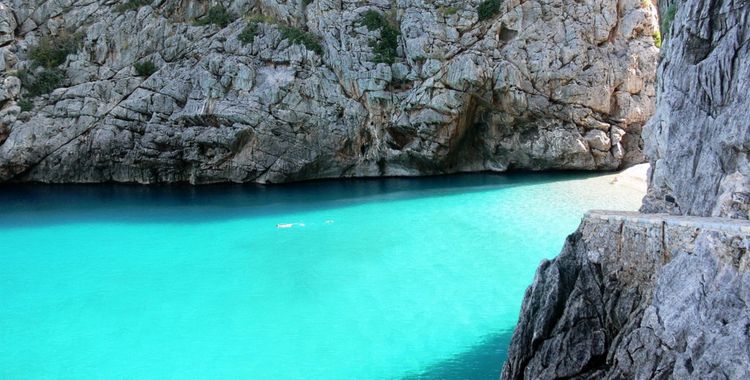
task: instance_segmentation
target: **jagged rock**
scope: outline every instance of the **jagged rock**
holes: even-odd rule
[[[584,137],[588,144],[590,148],[595,149],[602,151],[609,151],[611,141],[607,133],[603,131],[594,129],[589,131]]]
[[[750,325],[750,260],[746,254],[750,246],[750,222],[727,219],[614,212],[589,212],[576,233],[569,237],[559,257],[541,264],[523,302],[520,320],[510,345],[508,358],[503,369],[503,379],[607,378],[612,379],[643,379],[662,378],[695,379],[718,378],[737,379],[750,377],[750,335],[746,332]]]
[[[642,162],[640,130],[652,111],[657,54],[652,37],[656,24],[654,7],[639,0],[505,1],[495,18],[478,22],[477,2],[408,0],[363,2],[316,0],[305,6],[302,1],[218,1],[237,16],[262,15],[249,21],[240,18],[224,27],[193,25],[193,19],[205,16],[209,2],[166,0],[120,12],[115,1],[15,1],[0,19],[15,19],[14,39],[1,48],[6,74],[32,67],[27,51],[46,35],[61,35],[73,29],[81,34],[81,49],[58,68],[66,72],[61,87],[34,100],[34,112],[9,124],[10,134],[0,148],[0,181],[88,182],[122,181],[147,183],[181,181],[200,183],[228,181],[282,182],[327,177],[435,174],[474,170],[541,169],[613,169]],[[359,20],[367,10],[375,10],[400,31],[392,65],[374,51],[383,31],[364,26]],[[287,24],[319,37],[320,48],[289,42]],[[133,63],[153,62],[159,70],[147,77],[136,74]],[[250,21],[256,25],[252,43],[242,42],[239,37]],[[585,137],[594,129],[604,134],[593,150]]]
[[[733,219],[748,219],[750,188],[748,157],[750,130],[750,99],[746,95],[750,87],[749,32],[750,2],[721,1],[688,0],[659,2],[663,25],[669,25],[672,12],[677,15],[665,33],[664,55],[659,67],[659,90],[656,113],[643,132],[651,164],[648,193],[641,210],[689,215],[589,212],[576,233],[570,236],[559,258],[543,262],[525,296],[519,321],[503,371],[504,379],[600,378],[619,379],[673,378],[677,379],[750,378],[750,263],[747,252],[750,247],[750,221]],[[609,135],[613,143],[623,137],[612,128]]]
[[[652,165],[649,192],[643,207],[644,212],[669,212],[693,215],[718,216],[747,219],[750,202],[750,165],[747,160],[750,149],[750,102],[746,99],[750,89],[750,18],[750,2],[725,0],[714,2],[691,0],[660,2],[660,13],[667,14],[670,7],[677,12],[669,30],[664,32],[663,61],[659,67],[659,92],[656,112],[644,131],[647,153]]]

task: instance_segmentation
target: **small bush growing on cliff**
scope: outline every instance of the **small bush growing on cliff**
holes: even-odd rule
[[[63,71],[55,68],[45,68],[35,74],[31,74],[25,71],[19,71],[18,76],[22,83],[22,87],[26,89],[28,93],[28,95],[33,97],[48,93],[60,87],[65,77]]]
[[[20,108],[22,112],[27,112],[32,110],[33,108],[33,102],[27,99],[22,99],[17,102],[17,104]]]
[[[195,21],[193,25],[199,26],[203,26],[211,24],[217,25],[221,27],[225,27],[235,19],[234,15],[229,12],[225,7],[220,5],[216,5],[209,9],[207,15],[200,19]]]
[[[136,71],[137,75],[143,77],[148,77],[154,74],[158,69],[156,65],[150,61],[145,61],[143,62],[135,63],[133,66]]]
[[[487,20],[495,16],[499,12],[501,4],[501,0],[485,0],[477,6],[478,17],[479,21]]]
[[[382,28],[387,24],[385,19],[382,14],[373,10],[369,10],[362,13],[360,17],[360,23],[365,26],[366,26],[368,30],[373,31]]]
[[[299,44],[303,45],[307,49],[315,52],[319,55],[323,55],[323,48],[319,41],[317,37],[312,34],[293,27],[285,26],[280,27],[280,31],[284,39],[288,39],[291,44]]]
[[[46,36],[40,39],[39,43],[29,49],[28,56],[36,66],[42,66],[48,68],[54,68],[64,63],[68,55],[77,53],[81,36],[76,34],[65,33],[54,37],[50,36]]]
[[[397,27],[390,22],[381,14],[373,10],[369,10],[362,13],[360,17],[360,23],[366,27],[369,31],[380,30],[380,39],[370,42],[369,46],[372,48],[375,55],[374,59],[376,63],[386,63],[390,64],[394,63],[397,51],[399,31]]]
[[[662,39],[661,34],[659,30],[655,30],[653,34],[654,44],[657,48],[661,48],[662,44]]]
[[[124,13],[133,10],[137,10],[142,7],[151,4],[153,0],[130,0],[126,2],[121,4],[120,4],[115,7],[115,11],[120,13]]]
[[[667,9],[662,20],[660,24],[660,31],[664,33],[664,35],[668,35],[671,25],[676,15],[677,9],[676,4],[671,4]]]
[[[448,16],[456,14],[458,11],[458,9],[454,7],[449,7],[441,6],[439,9],[439,10],[444,16]]]
[[[258,23],[254,22],[249,22],[246,26],[241,32],[238,36],[238,40],[244,44],[251,44],[254,40],[255,36],[257,35],[258,29]]]

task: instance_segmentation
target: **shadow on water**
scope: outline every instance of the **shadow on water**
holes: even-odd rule
[[[208,221],[338,208],[376,201],[382,202],[442,196],[471,192],[491,191],[499,189],[589,178],[598,175],[590,173],[558,172],[554,173],[521,173],[503,174],[477,173],[415,178],[348,179],[316,181],[283,185],[230,184],[195,186],[184,184],[167,185],[101,184],[51,185],[47,184],[0,184],[0,227],[17,227],[91,221],[128,223],[195,223]]]
[[[487,336],[482,342],[465,351],[445,360],[432,365],[419,373],[405,376],[401,380],[498,380],[505,360],[507,356],[507,350],[511,340],[513,331],[509,330]]]

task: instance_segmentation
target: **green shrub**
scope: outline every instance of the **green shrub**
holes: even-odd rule
[[[115,7],[115,11],[121,13],[128,12],[126,11],[136,10],[144,6],[152,4],[152,0],[130,0],[120,4]]]
[[[154,74],[158,69],[156,65],[150,61],[143,61],[145,62],[135,63],[133,66],[135,69],[138,76],[144,77],[148,77]]]
[[[17,103],[20,108],[22,112],[27,112],[32,110],[33,108],[33,102],[27,99],[22,99],[17,102]]]
[[[315,0],[303,0],[304,7],[305,6],[307,6],[313,2]]]
[[[657,48],[661,48],[662,44],[662,40],[660,31],[659,30],[655,30],[653,35],[654,43],[654,44]]]
[[[660,30],[666,37],[669,33],[669,30],[674,19],[676,15],[677,9],[676,4],[672,3],[667,9],[661,21],[660,26]]]
[[[449,7],[441,6],[439,9],[439,10],[444,16],[448,16],[456,14],[458,11],[458,9],[454,7]]]
[[[379,40],[370,42],[370,46],[373,50],[375,56],[374,60],[378,63],[386,63],[391,64],[395,62],[398,43],[398,37],[400,33],[398,30],[389,25],[381,30],[381,37]]]
[[[305,46],[305,48],[318,54],[322,56],[323,54],[323,48],[319,41],[317,37],[312,34],[293,27],[284,26],[280,27],[281,34],[284,39],[288,39],[292,44],[300,44]]]
[[[377,63],[386,63],[391,64],[395,62],[398,43],[398,38],[400,31],[381,14],[373,10],[369,10],[362,13],[360,17],[360,23],[365,26],[371,31],[379,29],[381,34],[379,39],[368,43],[375,55],[374,61]]]
[[[383,28],[387,23],[383,15],[376,11],[372,10],[364,11],[360,16],[360,23],[365,26],[366,26],[368,30],[372,31]]]
[[[29,48],[28,56],[36,66],[42,66],[48,68],[54,68],[64,63],[68,55],[76,53],[80,43],[80,35],[70,34],[66,33],[55,37],[49,36],[42,37],[37,45]]]
[[[249,22],[246,26],[241,32],[238,36],[238,40],[244,44],[252,44],[256,35],[258,31],[258,23],[254,22]]]
[[[235,19],[235,16],[226,10],[226,8],[221,5],[217,5],[209,8],[207,15],[200,19],[195,21],[194,25],[198,26],[202,26],[212,24],[217,25],[221,27],[225,27]]]
[[[31,97],[49,93],[55,89],[60,87],[65,77],[63,71],[55,68],[44,68],[39,73],[31,74],[25,71],[19,71],[18,76],[22,83],[22,87],[26,89],[28,93]]]
[[[499,12],[501,4],[501,0],[485,0],[477,6],[478,17],[479,21],[487,20],[495,16]]]

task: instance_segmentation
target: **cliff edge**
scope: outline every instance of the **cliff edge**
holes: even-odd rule
[[[503,379],[620,378],[734,379],[750,377],[750,262],[747,253],[750,248],[750,226],[747,213],[750,190],[747,165],[750,127],[750,100],[747,96],[750,73],[750,3],[746,1],[716,0],[660,1],[660,13],[666,39],[658,74],[657,111],[643,132],[651,166],[648,192],[641,211],[648,213],[588,212],[577,231],[569,237],[559,257],[542,263],[525,295],[519,320],[502,373]]]

